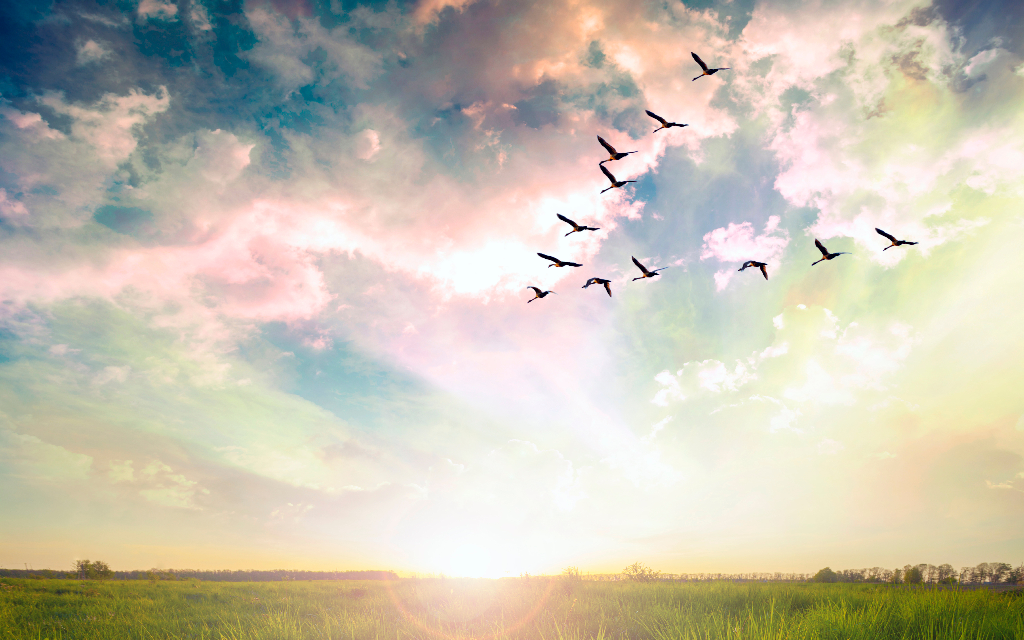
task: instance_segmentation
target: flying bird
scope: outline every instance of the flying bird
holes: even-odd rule
[[[581,267],[582,265],[578,263],[563,261],[551,256],[538,252],[538,256],[553,262],[554,264],[547,265],[549,268],[553,266],[558,267],[570,266],[575,267]]]
[[[643,265],[634,257],[631,256],[633,263],[642,271],[643,275],[633,279],[633,281],[640,279],[652,277],[659,275],[658,271],[662,270],[668,267],[664,267],[657,269],[653,270],[649,270]]]
[[[897,247],[903,245],[915,245],[919,243],[902,240],[898,240],[893,236],[878,228],[875,228],[876,232],[891,241],[892,244],[884,249],[883,251],[893,247]]]
[[[632,180],[618,181],[610,171],[601,164],[600,166],[601,170],[607,177],[613,185],[601,191],[602,194],[610,189],[621,187],[627,183],[636,182],[636,180]]]
[[[528,286],[527,289],[532,289],[535,293],[535,297],[528,300],[528,304],[529,303],[537,299],[545,298],[548,294],[554,294],[557,292],[549,291],[541,291],[538,287],[534,286]]]
[[[829,253],[827,249],[821,244],[819,240],[815,239],[815,244],[824,257],[811,264],[813,266],[820,262],[824,260],[831,260],[840,255],[849,254],[848,252]]]
[[[610,280],[595,277],[591,277],[582,288],[587,288],[593,284],[603,285],[608,294],[610,298],[612,295],[610,287]]]
[[[599,163],[603,165],[604,162],[613,161],[621,159],[632,153],[636,153],[636,151],[626,152],[617,152],[616,149],[600,136],[597,136],[599,143],[608,151],[610,155],[608,159],[604,160]]]
[[[663,118],[654,113],[649,110],[646,110],[647,115],[659,122],[661,126],[653,131],[656,132],[662,129],[674,127],[685,127],[689,124],[681,124],[667,121]]]
[[[723,70],[727,70],[731,68],[717,68],[709,69],[702,59],[695,53],[691,52],[692,57],[699,65],[702,69],[703,73],[697,77],[693,78],[694,81],[699,78],[705,76],[709,76],[714,74],[719,71]]]
[[[766,280],[768,279],[766,267],[766,263],[750,260],[745,262],[742,266],[738,271],[742,271],[749,267],[755,267],[760,269]]]
[[[569,224],[573,227],[573,231],[566,233],[565,236],[567,236],[575,232],[580,232],[588,230],[599,230],[599,228],[580,225],[564,216],[561,214],[556,214],[559,219]]]

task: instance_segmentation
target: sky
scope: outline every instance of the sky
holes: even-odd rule
[[[430,0],[375,2],[328,0],[59,0],[2,4],[0,26],[0,567],[70,568],[77,558],[101,559],[115,568],[374,569],[476,576],[554,573],[568,566],[610,574],[637,560],[668,573],[782,571],[1024,560],[1024,109],[1024,5],[1015,2],[809,1]],[[627,186],[605,192],[598,134],[630,156],[606,165]],[[888,249],[875,227],[919,244]],[[659,131],[645,109],[689,126]],[[819,264],[814,239],[845,255]],[[571,234],[557,213],[600,230]],[[702,78],[691,52],[724,71]],[[584,265],[552,269],[537,251]],[[611,279],[612,296],[583,283],[594,276]],[[639,281],[632,255],[661,274]],[[737,271],[746,259],[767,262],[768,280],[756,269]],[[531,303],[531,285],[556,293]]]

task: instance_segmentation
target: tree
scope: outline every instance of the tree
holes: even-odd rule
[[[903,581],[908,584],[919,584],[922,582],[923,578],[921,569],[917,566],[910,567],[908,564],[904,569]]]
[[[945,563],[936,568],[936,577],[938,582],[942,584],[953,584],[956,580],[957,571],[949,564]]]
[[[79,579],[111,579],[114,574],[107,564],[101,561],[97,561],[93,562],[87,559],[75,561],[75,565],[74,572]]]
[[[627,579],[638,582],[652,582],[658,580],[661,573],[660,571],[655,571],[641,562],[637,562],[626,567],[622,573]]]
[[[811,581],[823,583],[833,583],[839,581],[839,576],[829,567],[825,567],[817,572],[813,577]]]
[[[989,563],[991,579],[993,583],[999,583],[1004,581],[1009,575],[1012,570],[1011,564],[999,562],[1001,563]]]

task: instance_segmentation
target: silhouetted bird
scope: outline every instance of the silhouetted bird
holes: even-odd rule
[[[599,228],[594,227],[582,226],[571,220],[561,214],[556,214],[559,219],[569,224],[573,227],[573,231],[566,233],[564,237],[570,235],[571,233],[584,231],[589,230],[599,230]]]
[[[689,124],[681,124],[673,122],[668,122],[663,118],[654,113],[649,110],[646,110],[647,115],[661,123],[660,127],[654,130],[654,133],[662,129],[674,127],[685,127]]]
[[[884,249],[883,251],[887,249],[904,245],[915,245],[919,243],[913,242],[901,240],[898,240],[893,236],[878,228],[875,228],[876,232],[891,241],[892,244]]]
[[[760,269],[766,280],[768,279],[766,268],[766,263],[751,260],[744,263],[738,271],[742,271],[749,267],[756,267]]]
[[[532,286],[528,286],[527,289],[532,289],[535,293],[535,297],[527,301],[529,303],[537,299],[543,298],[550,294],[556,294],[552,291],[541,291],[538,287]]]
[[[699,78],[705,76],[709,76],[714,74],[719,71],[723,70],[727,70],[731,68],[718,68],[710,69],[696,53],[691,52],[692,57],[699,65],[702,69],[703,73],[697,77],[693,78],[694,81]]]
[[[606,141],[601,136],[597,136],[599,143],[608,151],[610,155],[608,159],[602,161],[598,164],[603,164],[605,162],[618,160],[623,158],[632,153],[636,153],[636,151],[626,152],[617,152],[615,148]]]
[[[582,288],[586,288],[593,284],[603,285],[607,292],[609,297],[613,296],[612,295],[610,287],[610,280],[595,277],[591,277]]]
[[[840,255],[849,254],[848,252],[829,253],[827,249],[815,238],[815,244],[824,257],[812,263],[812,267],[823,260],[831,260]]]
[[[549,268],[553,266],[558,267],[570,266],[573,267],[581,267],[582,265],[578,263],[563,261],[551,256],[538,252],[538,256],[553,262],[553,264],[548,265]]]
[[[633,279],[633,281],[640,279],[653,277],[659,275],[658,271],[662,270],[668,267],[664,267],[657,269],[653,270],[649,270],[643,265],[634,257],[631,256],[633,263],[642,271],[643,275]]]
[[[600,167],[602,171],[611,182],[613,185],[601,191],[603,193],[610,189],[622,187],[625,183],[636,182],[636,180],[631,180],[619,181],[604,167],[602,163]]]

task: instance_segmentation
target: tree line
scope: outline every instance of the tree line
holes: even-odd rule
[[[315,571],[293,570],[222,570],[162,569],[114,571],[103,561],[77,560],[71,571],[4,569],[0,569],[0,577],[48,579],[145,580],[185,580],[192,579],[204,581],[235,582],[261,582],[299,580],[304,581],[329,580],[387,580],[398,579],[398,575],[392,571],[365,570],[361,571]]]
[[[958,570],[948,563],[937,566],[929,564],[907,565],[892,570],[879,567],[867,569],[834,571],[827,567],[818,571],[811,579],[816,582],[845,582],[927,584],[968,584],[972,585],[993,584],[1019,585],[1024,583],[1024,563],[1016,567],[1004,562],[985,562],[972,567],[962,567]]]

